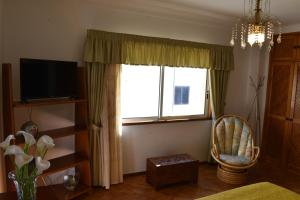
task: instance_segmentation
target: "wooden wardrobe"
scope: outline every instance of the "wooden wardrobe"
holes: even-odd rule
[[[264,126],[262,149],[263,149],[263,158],[273,162],[274,164],[297,174],[300,174],[300,33],[290,33],[282,35],[282,43],[275,45],[271,52],[270,61],[268,84],[266,107]]]

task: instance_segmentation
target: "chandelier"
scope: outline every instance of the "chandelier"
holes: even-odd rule
[[[239,41],[242,49],[245,49],[247,46],[247,42],[250,46],[257,45],[261,48],[264,44],[267,45],[270,51],[274,43],[274,35],[275,31],[278,32],[277,43],[281,43],[281,33],[282,29],[281,26],[281,22],[275,17],[271,16],[270,11],[270,0],[249,0],[248,10],[248,14],[246,17],[246,0],[244,0],[244,16],[240,19],[232,29],[232,35],[230,45],[233,46]]]

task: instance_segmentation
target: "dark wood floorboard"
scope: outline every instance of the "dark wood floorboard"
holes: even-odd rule
[[[123,184],[113,185],[110,190],[106,190],[99,188],[94,188],[88,195],[82,196],[78,199],[91,200],[156,200],[190,200],[213,194],[241,186],[241,185],[231,185],[221,182],[216,176],[217,165],[201,164],[199,168],[199,173],[198,184],[192,184],[188,183],[178,184],[163,188],[157,191],[145,181],[145,175],[135,175],[126,177]],[[300,194],[300,177],[287,173],[283,173],[283,171],[274,168],[274,166],[268,166],[258,165],[249,171],[248,181],[243,185],[247,185],[253,183],[268,181],[287,188]]]

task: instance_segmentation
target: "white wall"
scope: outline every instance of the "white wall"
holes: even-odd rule
[[[157,156],[183,153],[187,152],[195,158],[205,161],[207,159],[208,155],[209,134],[211,125],[210,121],[196,121],[192,122],[187,122],[163,124],[157,125],[153,124],[140,126],[123,126],[123,136],[124,169],[124,173],[129,173],[143,171],[145,170],[145,166],[146,158]]]
[[[235,69],[230,74],[230,78],[228,84],[227,97],[226,102],[225,113],[230,114],[235,114],[243,116],[246,116],[248,109],[246,106],[247,104],[247,89],[246,89],[248,85],[248,73],[250,64],[249,63],[249,54],[251,50],[247,48],[246,50],[240,50],[242,49],[238,46],[234,48],[235,64]]]
[[[14,81],[14,98],[19,99],[19,58],[23,57],[47,59],[72,60],[81,62],[86,30],[90,28],[109,31],[170,38],[220,44],[228,44],[230,36],[230,27],[223,28],[192,22],[185,22],[169,18],[163,18],[146,14],[133,12],[126,10],[112,9],[99,3],[94,3],[84,0],[28,0],[24,1],[14,0],[5,0],[4,7],[4,52],[4,61],[13,63]],[[172,123],[166,124],[131,126],[123,127],[123,138],[124,168],[126,174],[145,170],[145,161],[147,157],[187,152],[203,162],[207,159],[210,131],[210,121],[198,121],[200,122]],[[226,113],[232,113],[245,114],[247,110],[246,104],[247,98],[247,76],[249,65],[249,57],[246,52],[235,49],[235,56],[236,69],[232,74],[229,87]],[[71,123],[73,108],[65,108],[59,111],[54,108],[45,108],[32,111],[34,120],[39,123],[41,129],[46,129]],[[26,109],[16,115],[18,126],[27,118]],[[67,149],[71,149],[73,144],[69,144]],[[58,118],[60,123],[55,123]]]
[[[300,30],[300,23],[298,24],[291,25],[285,26],[284,25],[282,32],[283,30],[283,34],[284,33],[299,32]]]

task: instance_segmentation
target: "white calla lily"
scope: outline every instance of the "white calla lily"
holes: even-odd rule
[[[29,147],[35,144],[36,142],[36,141],[32,134],[28,133],[24,131],[19,131],[18,130],[17,135],[21,135],[22,134],[25,140],[25,142],[28,146],[29,144]]]
[[[19,154],[16,154],[15,157],[15,162],[16,166],[20,169],[21,168],[25,165],[29,163],[33,160],[33,156],[23,153]]]
[[[53,148],[55,146],[54,142],[52,138],[46,135],[45,135],[41,137],[40,137],[38,141],[37,142],[37,150],[38,156],[44,157],[46,152],[48,151],[46,150]]]
[[[24,154],[24,152],[21,148],[20,146],[14,145],[10,145],[12,146],[8,146],[5,151],[4,155],[6,156],[7,155],[13,155]]]
[[[0,147],[5,150],[6,150],[6,148],[10,145],[10,141],[14,139],[15,139],[14,135],[11,135],[7,136],[5,140],[1,143],[0,142]]]
[[[37,169],[37,173],[38,175],[42,174],[44,170],[47,170],[50,166],[50,162],[46,160],[44,160],[39,156],[35,158],[35,164]]]

